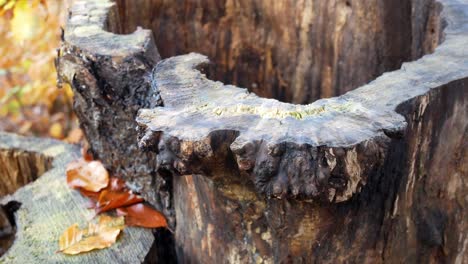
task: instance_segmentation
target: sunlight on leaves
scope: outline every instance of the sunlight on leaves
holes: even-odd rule
[[[78,159],[68,164],[66,169],[67,177],[67,182],[70,187],[75,188],[82,188],[88,191],[96,192],[104,188],[108,185],[109,179],[109,175],[107,171],[100,161],[92,161],[88,162],[83,159]]]
[[[72,110],[72,100],[73,94],[69,85],[64,85],[62,89],[58,89],[56,84],[57,74],[54,65],[54,60],[57,54],[56,50],[60,45],[61,28],[65,25],[67,10],[74,0],[56,0],[52,1],[38,0],[0,0],[0,66],[0,130],[28,135],[49,136],[60,139],[67,138],[69,133],[79,126]],[[61,134],[56,124],[54,130],[49,127],[58,122],[61,126]]]
[[[123,217],[114,217],[102,215],[97,224],[89,223],[88,229],[79,229],[78,223],[69,227],[59,238],[59,251],[64,253],[73,255],[97,249],[101,249],[109,247],[116,242],[118,236],[125,226]]]
[[[25,42],[23,41],[33,38],[37,32],[36,28],[40,27],[40,21],[38,16],[34,9],[37,8],[39,1],[33,1],[21,0],[16,3],[14,8],[13,17],[11,21],[10,20],[11,31],[15,40],[22,44]]]

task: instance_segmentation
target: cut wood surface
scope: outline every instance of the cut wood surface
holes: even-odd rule
[[[0,203],[5,204],[9,201],[17,201],[21,203],[20,209],[15,213],[16,229],[16,237],[10,249],[0,259],[0,263],[142,263],[149,252],[154,240],[151,230],[140,228],[126,228],[116,243],[109,248],[73,256],[69,256],[58,252],[58,240],[61,234],[72,224],[77,223],[82,227],[86,227],[88,221],[94,214],[94,210],[86,210],[87,200],[79,192],[71,189],[67,186],[65,169],[67,164],[81,155],[78,147],[53,140],[21,137],[12,134],[0,133],[0,151],[1,159],[0,168],[7,168],[8,174],[4,174],[4,170],[0,170],[0,180],[8,179],[12,175],[21,178],[32,171],[39,171],[35,168],[47,168],[38,174],[36,180],[21,187],[12,194],[0,198]],[[35,157],[25,163],[23,157],[26,155]]]

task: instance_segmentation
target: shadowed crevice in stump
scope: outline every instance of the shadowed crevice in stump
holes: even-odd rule
[[[286,102],[305,104],[318,99],[341,95],[374,79],[382,73],[398,69],[403,62],[415,60],[425,54],[432,52],[442,39],[442,28],[440,18],[440,4],[431,0],[379,0],[362,0],[358,1],[336,0],[331,1],[315,0],[286,0],[280,1],[262,0],[168,1],[156,0],[148,1],[116,0],[122,23],[122,33],[132,33],[139,25],[152,30],[159,52],[163,58],[195,52],[208,56],[212,62],[206,69],[209,78],[242,87],[262,97],[273,98]]]
[[[15,239],[16,229],[16,222],[14,218],[14,213],[21,207],[21,203],[14,201],[10,201],[5,204],[0,204],[0,257],[10,248],[13,243]]]
[[[30,152],[19,149],[4,149],[0,148],[0,173],[1,177],[0,184],[0,197],[3,196],[14,193],[19,188],[35,180],[52,166],[52,162],[51,158],[38,153]]]

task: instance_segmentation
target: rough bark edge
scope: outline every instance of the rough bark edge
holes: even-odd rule
[[[19,189],[14,194],[0,198],[0,203],[4,204],[13,200],[20,202],[21,206],[15,215],[17,229],[16,238],[11,248],[0,259],[0,263],[104,263],[133,263],[137,261],[142,262],[150,250],[154,240],[151,230],[139,228],[126,228],[117,243],[108,249],[72,256],[56,253],[58,249],[58,239],[61,233],[72,224],[79,223],[83,228],[94,213],[86,208],[87,200],[76,191],[69,188],[66,183],[66,164],[80,156],[79,147],[53,140],[33,138],[28,138],[6,133],[0,133],[0,150],[10,150],[20,154],[26,152],[44,157],[52,161],[52,167],[35,181]]]
[[[155,155],[151,153],[143,153],[138,149],[135,117],[138,110],[143,107],[154,107],[161,103],[159,95],[151,92],[150,76],[152,68],[160,59],[151,31],[138,28],[135,32],[127,35],[119,35],[121,28],[116,3],[109,0],[96,1],[88,0],[75,1],[71,9],[63,40],[56,63],[58,72],[59,85],[66,83],[70,85],[74,92],[74,109],[80,121],[80,126],[83,130],[93,152],[115,176],[122,177],[132,184],[134,191],[139,192],[151,203],[165,213],[172,227],[175,222],[171,201],[171,182],[156,175],[155,164]]]
[[[170,58],[162,61],[156,66],[153,76],[154,92],[160,94],[164,102],[164,107],[140,110],[137,120],[141,131],[140,147],[153,149],[158,155],[158,169],[178,174],[200,173],[211,176],[235,163],[242,175],[250,178],[261,193],[274,197],[318,198],[332,202],[346,201],[366,183],[368,172],[379,166],[385,157],[390,139],[400,137],[406,126],[404,118],[395,111],[398,106],[416,97],[450,82],[468,76],[468,10],[468,4],[452,0],[440,1],[443,5],[442,18],[447,25],[444,31],[445,40],[433,53],[413,62],[403,64],[400,70],[384,74],[371,83],[339,97],[319,100],[309,105],[296,105],[284,103],[271,99],[260,98],[244,89],[209,80],[197,68],[209,62],[206,57],[194,53]]]

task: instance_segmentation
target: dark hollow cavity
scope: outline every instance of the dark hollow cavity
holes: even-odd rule
[[[117,0],[121,29],[119,33],[131,33],[139,26],[152,29],[159,52],[163,58],[193,52],[198,52],[208,56],[213,63],[208,67],[207,74],[209,78],[247,88],[261,97],[275,98],[281,101],[302,104],[309,103],[320,98],[337,96],[367,83],[385,72],[400,69],[402,62],[415,60],[425,54],[433,52],[441,40],[440,5],[434,1],[410,0],[397,1],[391,0],[362,0],[358,1],[344,0],[288,0],[282,1],[260,0],[198,0],[175,1],[153,0],[147,1]]]

